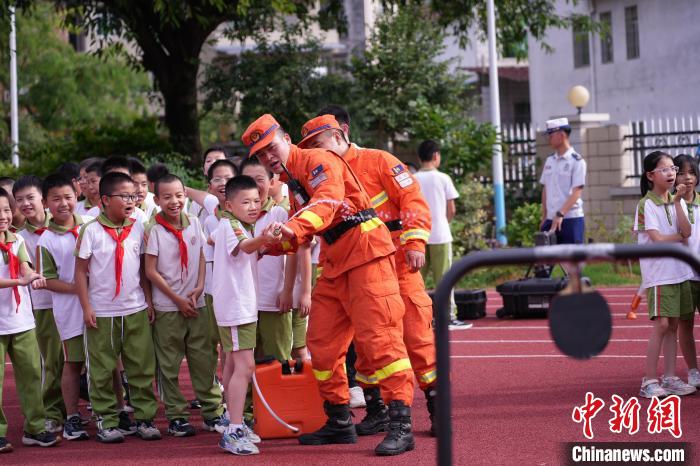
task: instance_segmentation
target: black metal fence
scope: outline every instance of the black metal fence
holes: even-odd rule
[[[625,152],[632,152],[634,172],[629,174],[626,178],[638,178],[642,175],[644,156],[652,151],[659,150],[666,152],[673,156],[685,153],[700,157],[700,115],[694,116],[685,116],[669,118],[659,118],[630,122],[630,133],[624,137],[626,143]]]

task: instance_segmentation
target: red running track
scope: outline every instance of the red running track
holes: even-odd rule
[[[642,400],[641,432],[635,435],[610,433],[608,427],[610,396],[615,393],[626,399],[637,396],[644,366],[644,356],[650,326],[643,303],[636,321],[627,321],[625,316],[636,288],[606,288],[603,293],[611,304],[614,326],[611,342],[602,354],[590,361],[582,362],[563,357],[552,344],[545,320],[497,320],[494,312],[500,305],[500,297],[491,290],[488,295],[488,316],[476,322],[473,329],[451,332],[452,356],[454,455],[456,465],[479,465],[562,464],[562,442],[584,441],[581,425],[570,420],[573,406],[583,404],[586,392],[590,391],[605,401],[606,406],[592,422],[596,441],[675,441],[669,433],[651,435],[646,432],[646,409],[650,401]],[[49,449],[29,448],[21,446],[21,418],[10,365],[6,363],[4,408],[10,422],[9,439],[15,447],[14,453],[0,456],[0,464],[188,464],[222,464],[239,460],[217,448],[219,435],[200,431],[195,437],[183,439],[165,438],[161,441],[148,443],[132,437],[119,445],[102,445],[93,440],[78,442],[63,441],[58,447]],[[398,457],[380,459],[373,456],[373,449],[381,436],[360,438],[358,445],[303,447],[292,440],[263,441],[260,456],[239,459],[249,464],[310,464],[343,465],[369,463],[419,465],[435,463],[436,441],[427,435],[428,421],[422,393],[417,391],[413,410],[417,444],[416,450]],[[682,440],[693,441],[700,428],[700,394],[682,398]],[[182,377],[187,397],[193,397],[185,368]],[[679,356],[677,366],[679,375],[686,376],[685,364]],[[156,423],[164,432],[167,426],[161,411]],[[201,421],[195,410],[191,421],[198,428]],[[356,420],[361,419],[362,413],[358,410]],[[94,426],[88,430],[94,436]]]

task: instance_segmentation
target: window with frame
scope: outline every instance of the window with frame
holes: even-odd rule
[[[573,45],[574,67],[577,68],[585,67],[590,65],[589,32],[580,26],[574,25],[573,30]]]
[[[626,38],[627,60],[639,58],[640,54],[639,27],[637,5],[631,6],[625,8],[625,28]]]
[[[604,12],[600,14],[600,21],[602,28],[600,39],[601,53],[601,59],[602,63],[612,63],[614,58],[613,43],[612,18],[611,12]]]

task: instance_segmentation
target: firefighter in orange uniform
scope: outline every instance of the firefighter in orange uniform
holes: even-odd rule
[[[421,388],[425,393],[431,421],[431,434],[435,432],[434,425],[436,369],[434,335],[432,324],[432,302],[426,292],[420,270],[425,260],[425,245],[431,232],[431,220],[429,208],[417,182],[403,163],[389,153],[381,150],[360,148],[349,143],[335,116],[331,114],[323,114],[309,121],[302,128],[302,140],[298,146],[304,148],[323,148],[338,154],[348,163],[371,198],[373,207],[392,233],[392,238],[397,250],[395,260],[401,295],[406,309],[403,320],[404,340],[415,376]],[[363,360],[358,358],[357,381],[363,386],[367,408],[367,415],[356,427],[358,435],[370,435],[387,429],[389,422],[388,412],[380,396],[377,381],[366,374]]]
[[[292,144],[273,116],[265,114],[247,128],[242,139],[252,155],[289,185],[293,210],[298,213],[284,224],[274,223],[268,226],[278,237],[283,247],[310,241],[315,233],[322,237],[323,271],[313,291],[307,338],[314,374],[318,382],[328,420],[320,430],[299,437],[300,444],[313,445],[336,443],[354,443],[358,440],[348,405],[349,395],[344,364],[346,350],[353,336],[358,353],[377,382],[389,404],[390,428],[385,438],[375,449],[377,455],[396,455],[414,448],[410,411],[413,395],[413,375],[402,337],[403,304],[393,262],[395,250],[388,229],[372,209],[369,197],[343,159],[336,154],[322,149],[303,150]]]

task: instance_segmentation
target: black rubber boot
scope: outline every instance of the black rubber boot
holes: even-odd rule
[[[387,431],[389,423],[389,419],[388,410],[381,397],[379,388],[363,389],[364,396],[366,403],[366,414],[362,421],[355,426],[357,434],[361,436],[373,435],[377,433]]]
[[[430,429],[430,435],[435,438],[436,432],[435,417],[436,407],[435,400],[437,391],[436,387],[432,386],[425,389],[424,393],[426,398],[427,406],[428,411],[431,424]]]
[[[398,455],[415,448],[415,441],[412,433],[411,418],[411,410],[409,406],[406,406],[404,402],[399,400],[394,400],[389,403],[389,409],[388,409],[390,420],[388,433],[385,438],[375,449],[375,453],[379,456],[389,456]]]
[[[328,418],[325,425],[315,432],[301,435],[298,439],[300,444],[305,445],[347,444],[357,443],[357,436],[354,425],[352,421],[350,410],[348,404],[340,405],[333,405],[326,401],[324,403],[324,410]]]

